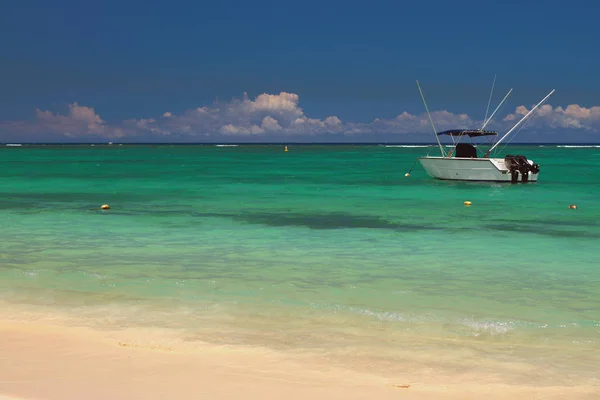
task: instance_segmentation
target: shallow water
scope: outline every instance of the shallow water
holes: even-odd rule
[[[292,146],[286,154],[281,146],[28,146],[0,149],[0,301],[41,313],[68,315],[76,321],[101,328],[163,327],[188,340],[270,347],[296,354],[311,353],[348,365],[383,371],[401,370],[408,365],[424,374],[435,367],[439,373],[488,371],[507,381],[544,384],[599,384],[600,346],[600,224],[600,147],[508,147],[510,154],[524,154],[541,165],[540,182],[522,185],[433,181],[417,164],[409,179],[403,176],[420,154],[435,153],[436,147],[334,146]],[[107,212],[98,209],[104,202],[112,206]]]

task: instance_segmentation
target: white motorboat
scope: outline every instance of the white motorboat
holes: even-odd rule
[[[479,147],[468,143],[460,143],[460,140],[467,136],[471,138],[479,138],[499,135],[494,131],[484,130],[485,127],[502,104],[511,93],[512,88],[507,94],[490,117],[485,119],[482,129],[456,129],[437,132],[433,123],[420,87],[417,80],[418,86],[441,152],[441,156],[426,156],[418,158],[425,171],[433,178],[444,180],[479,181],[508,182],[533,182],[537,181],[540,169],[538,164],[522,155],[507,155],[503,158],[490,156],[500,143],[506,138],[544,102],[556,91],[554,89],[494,144],[490,144],[490,148],[479,157],[477,151]],[[453,150],[446,152],[439,139],[439,135],[450,135],[455,145]]]

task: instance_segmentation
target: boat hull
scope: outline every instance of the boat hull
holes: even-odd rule
[[[503,158],[461,158],[431,157],[430,156],[418,158],[421,164],[427,173],[433,178],[445,180],[476,181],[512,182],[512,175],[506,166]],[[528,182],[537,182],[539,173],[528,172]],[[518,183],[523,181],[521,174],[518,172]],[[533,164],[532,160],[527,161]]]

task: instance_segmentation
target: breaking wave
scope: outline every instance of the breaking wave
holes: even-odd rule
[[[562,148],[600,148],[600,145],[558,145],[555,147]]]
[[[390,148],[421,148],[434,147],[431,145],[386,145],[383,147]]]

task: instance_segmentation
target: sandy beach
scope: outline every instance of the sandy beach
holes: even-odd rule
[[[319,360],[296,359],[292,356],[263,349],[195,344],[191,346],[183,342],[156,341],[156,335],[144,336],[140,330],[102,331],[80,327],[68,327],[42,322],[7,321],[0,324],[0,395],[13,399],[162,399],[166,398],[187,399],[211,398],[228,399],[367,399],[506,399],[510,398],[549,399],[596,399],[600,391],[593,387],[517,387],[479,382],[435,382],[435,376],[428,382],[415,382],[410,379],[410,371],[403,377],[394,378],[366,374],[338,368]]]

